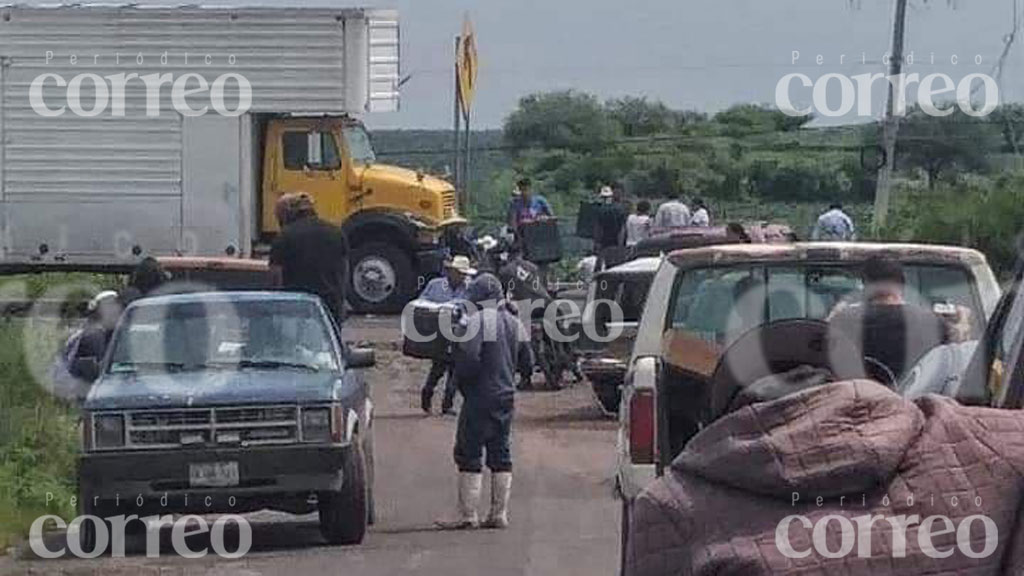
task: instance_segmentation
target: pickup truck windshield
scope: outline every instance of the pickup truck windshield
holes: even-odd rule
[[[369,135],[362,126],[355,125],[343,128],[343,133],[350,158],[354,164],[366,165],[373,164],[376,160],[375,154]]]
[[[110,372],[171,372],[212,369],[244,370],[249,369],[295,369],[311,371],[334,370],[338,368],[335,350],[325,322],[318,308],[310,302],[265,301],[205,303],[195,302],[142,306],[129,311],[114,339]]]

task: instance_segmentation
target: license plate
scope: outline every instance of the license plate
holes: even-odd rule
[[[189,465],[190,487],[222,487],[237,486],[239,482],[238,462],[213,462],[211,463],[198,463]]]

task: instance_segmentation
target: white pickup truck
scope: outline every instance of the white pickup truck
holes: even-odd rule
[[[910,303],[947,310],[951,305],[968,310],[967,338],[979,338],[1000,297],[1000,288],[982,253],[966,248],[925,245],[854,243],[801,243],[724,245],[676,251],[663,260],[648,293],[623,390],[619,416],[617,486],[622,499],[622,544],[627,547],[631,502],[674,459],[686,442],[708,422],[709,384],[732,335],[767,322],[790,319],[825,320],[838,303],[851,301],[862,289],[861,268],[869,258],[883,256],[902,263],[907,282],[906,295]],[[738,326],[737,286],[748,277],[756,277],[765,288],[759,314],[744,326]]]

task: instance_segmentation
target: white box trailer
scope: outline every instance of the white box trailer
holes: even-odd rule
[[[0,4],[0,221],[3,267],[119,267],[149,255],[251,255],[259,233],[260,119],[280,115],[344,115],[398,108],[398,20],[394,11],[316,8],[78,5],[40,7]],[[244,111],[242,77],[251,87],[251,106]]]

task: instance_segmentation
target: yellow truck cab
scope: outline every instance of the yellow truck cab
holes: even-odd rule
[[[413,297],[424,276],[436,272],[445,256],[442,240],[447,228],[466,223],[458,214],[454,187],[444,180],[411,170],[377,163],[368,133],[360,122],[348,116],[298,117],[283,116],[265,120],[264,134],[261,206],[261,237],[267,242],[279,231],[274,212],[275,201],[284,193],[303,191],[313,196],[320,217],[341,227],[346,232],[352,251],[350,255],[351,275],[349,301],[357,311],[377,312],[396,311]]]
[[[45,4],[0,3],[0,110],[56,110],[53,121],[35,122],[33,113],[0,115],[0,271],[121,270],[149,257],[260,259],[278,229],[272,206],[283,192],[304,191],[314,196],[320,216],[344,228],[353,248],[350,302],[358,311],[395,311],[413,296],[423,276],[440,270],[445,237],[458,238],[450,226],[459,222],[453,187],[440,179],[377,163],[370,140],[355,116],[393,112],[399,108],[401,77],[399,13],[375,8],[316,6],[228,6],[200,1],[180,5],[142,6],[132,3]],[[97,104],[95,118],[70,113],[68,87],[78,69],[66,63],[89,53],[91,73],[102,79],[128,74],[119,97],[111,85],[82,87],[80,100]],[[38,40],[55,32],[76,42],[53,48],[52,60],[23,57],[38,50]],[[156,85],[139,80],[152,74],[189,80],[184,96],[167,82]],[[138,59],[113,58],[117,46],[145,46]],[[182,46],[208,57],[186,60],[180,56]],[[40,98],[30,99],[29,87],[40,77],[47,81],[35,84]],[[95,30],[117,31],[115,42]],[[108,96],[125,106],[107,106]]]

